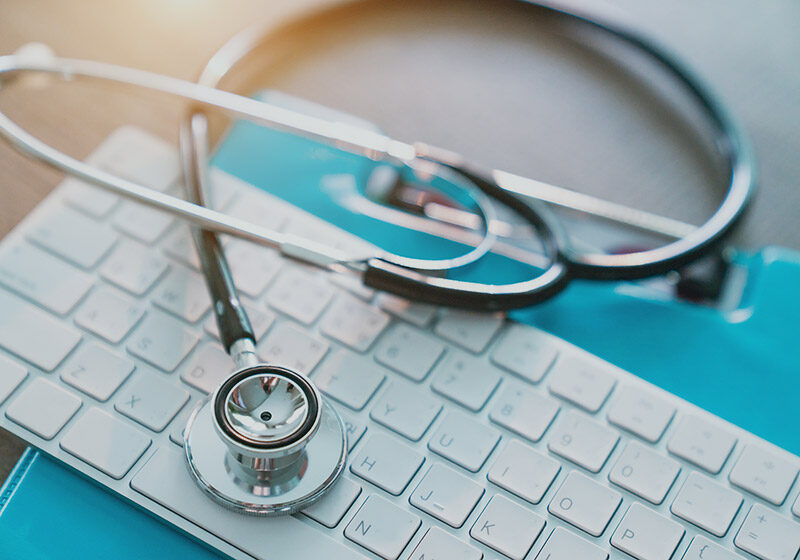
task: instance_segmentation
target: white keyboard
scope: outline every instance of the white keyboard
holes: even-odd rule
[[[244,516],[218,507],[195,486],[184,463],[180,436],[187,415],[234,367],[217,340],[209,301],[187,227],[168,217],[68,179],[0,244],[0,426],[140,506],[233,558],[472,560],[486,559],[593,560],[631,557],[644,560],[796,559],[800,550],[800,459],[542,331],[489,316],[414,305],[280,259],[274,252],[231,240],[225,247],[258,336],[261,359],[307,372],[347,419],[350,453],[347,473],[327,498],[302,514],[273,520]],[[179,192],[176,150],[134,128],[123,128],[111,136],[90,159],[95,163],[165,191]],[[282,224],[286,230],[320,232],[342,244],[353,243],[352,237],[220,171],[213,171],[215,206],[248,219]]]

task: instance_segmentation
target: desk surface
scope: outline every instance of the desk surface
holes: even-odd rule
[[[356,114],[375,122],[403,140],[422,140],[458,151],[483,163],[698,223],[705,218],[720,196],[715,170],[701,158],[701,144],[688,128],[677,123],[659,95],[620,65],[519,16],[518,7],[491,1],[480,7],[466,1],[458,11],[419,2],[412,8],[398,3],[308,35],[295,50],[271,66],[271,77],[261,83]],[[738,244],[751,248],[772,243],[800,249],[797,209],[800,205],[800,175],[797,164],[800,147],[800,73],[795,65],[800,56],[800,4],[791,0],[775,0],[755,6],[745,0],[672,1],[613,0],[612,5],[623,10],[692,63],[726,99],[749,130],[759,159],[761,189],[750,217],[737,234]],[[303,5],[320,4],[318,0],[272,2],[201,0],[85,1],[78,4],[35,0],[4,0],[0,28],[0,53],[9,53],[28,41],[42,41],[52,46],[58,54],[125,64],[191,79],[226,37],[256,20],[281,16]],[[0,91],[1,107],[40,136],[82,158],[118,125],[134,123],[174,141],[180,105],[149,94],[139,101],[130,92],[105,87],[98,91],[80,85],[39,88]],[[0,144],[0,236],[5,234],[60,181],[60,175],[29,161]],[[24,446],[6,434],[0,434],[0,482],[4,478]]]

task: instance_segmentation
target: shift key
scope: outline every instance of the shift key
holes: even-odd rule
[[[78,331],[58,321],[39,309],[7,293],[0,291],[0,346],[10,352],[46,371],[52,371],[71,352],[82,338]]]

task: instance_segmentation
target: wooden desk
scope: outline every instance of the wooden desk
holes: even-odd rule
[[[707,187],[712,173],[698,156],[697,143],[674,121],[648,89],[617,66],[566,40],[542,35],[516,16],[516,8],[493,1],[484,10],[451,2],[449,10],[413,11],[348,23],[308,40],[307,46],[286,59],[269,84],[372,120],[402,139],[427,141],[459,151],[483,163],[699,222],[713,205],[718,191]],[[792,0],[774,0],[755,9],[749,0],[675,1],[613,0],[686,57],[717,87],[748,126],[761,160],[762,192],[739,241],[748,247],[774,243],[800,248],[797,158],[800,148],[800,72],[796,63],[800,58],[800,4]],[[47,43],[60,55],[113,62],[192,79],[211,54],[233,33],[262,18],[274,17],[318,1],[208,0],[83,0],[79,2],[4,0],[0,9],[0,52],[7,53],[32,40]],[[47,89],[16,88],[0,92],[0,106],[42,138],[82,158],[118,125],[134,123],[175,141],[179,103],[107,87],[99,89],[68,85]],[[61,175],[27,160],[0,143],[0,237],[6,233],[59,182]],[[14,462],[23,445],[5,435],[0,436],[0,481]]]

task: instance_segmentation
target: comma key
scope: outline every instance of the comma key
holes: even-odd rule
[[[438,527],[432,527],[425,535],[409,558],[409,560],[482,560],[483,555],[480,551],[456,538]]]

